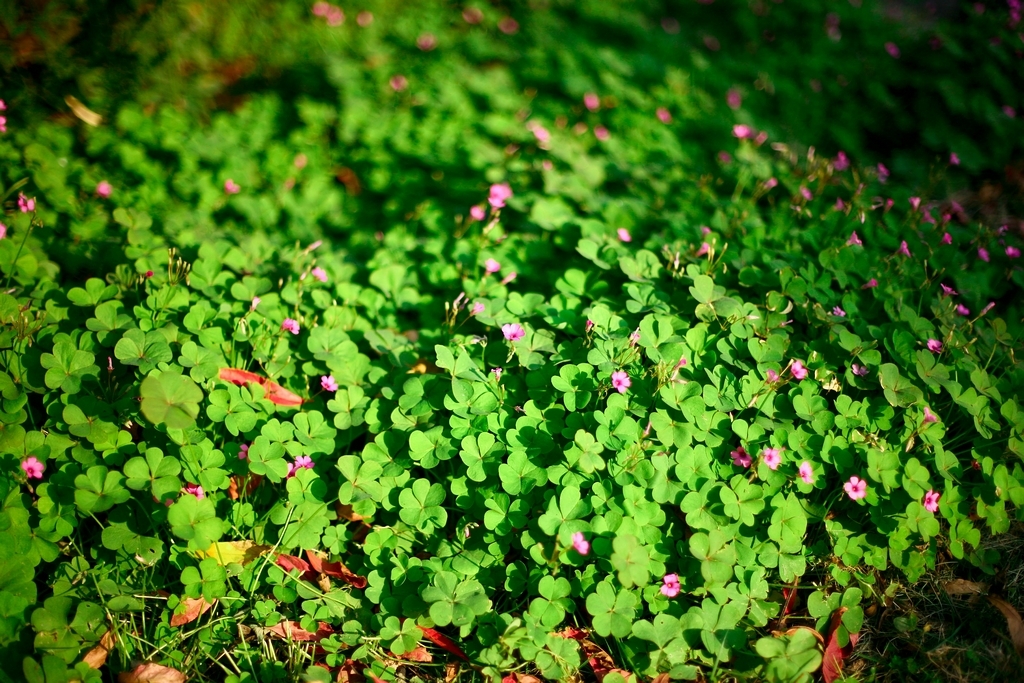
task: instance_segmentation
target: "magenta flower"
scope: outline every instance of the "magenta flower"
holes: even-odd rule
[[[626,228],[619,228],[617,231],[617,235],[620,240],[621,241],[626,243],[631,242],[631,236],[629,232]]]
[[[1018,247],[1012,246],[1007,246],[1005,250],[1005,254],[1010,258],[1015,259],[1020,257],[1021,253]]]
[[[507,200],[513,196],[513,192],[507,183],[501,183],[499,184],[492,184],[490,188],[488,200],[492,207],[500,209],[504,207]]]
[[[952,288],[944,284],[939,284],[942,291],[942,296],[957,296],[958,292]]]
[[[884,164],[880,163],[877,166],[878,178],[881,183],[886,183],[889,176],[890,172]]]
[[[923,504],[926,510],[933,513],[938,511],[938,506],[941,495],[937,492],[933,490],[930,490],[925,494]]]
[[[840,211],[844,210],[845,208],[845,204],[841,198],[837,198],[836,202],[834,206],[835,210]]]
[[[879,284],[876,278],[871,278],[866,284],[862,286],[862,289],[868,289],[877,287]]]
[[[503,325],[501,329],[505,339],[511,342],[517,342],[525,336],[525,330],[519,323],[512,323]]]
[[[241,188],[236,182],[229,178],[225,181],[224,186],[225,193],[231,195],[239,193]]]
[[[752,463],[752,459],[742,446],[737,449],[730,452],[731,457],[734,465],[746,468],[750,467]]]
[[[768,466],[772,471],[776,470],[781,462],[781,453],[779,449],[773,448],[766,448],[762,453],[762,459],[766,466]]]
[[[108,181],[104,180],[97,184],[96,190],[96,194],[101,198],[106,199],[110,197],[113,189],[111,184]]]
[[[663,577],[663,584],[660,588],[660,592],[667,597],[672,598],[676,597],[681,592],[681,584],[677,574],[668,574]]]
[[[641,335],[640,330],[641,329],[637,328],[630,334],[629,338],[630,346],[634,346],[640,341]]]
[[[583,99],[585,107],[590,111],[597,111],[600,106],[600,101],[598,95],[594,93],[590,92],[585,94]]]
[[[535,124],[530,127],[532,131],[539,143],[547,143],[550,139],[550,132],[546,128],[539,124]]]
[[[474,220],[478,221],[482,221],[485,217],[485,208],[481,205],[475,205],[470,208],[470,217]]]
[[[496,381],[500,381],[501,377],[503,373],[503,368],[497,367],[492,369],[492,373],[495,377]]]
[[[806,201],[810,201],[813,197],[812,193],[808,188],[801,186],[799,192]]]
[[[485,271],[489,274],[496,273],[500,271],[501,267],[500,263],[493,258],[489,258],[485,263]]]
[[[989,262],[990,260],[989,252],[984,248],[979,248],[977,252],[980,259],[985,262]]]
[[[852,500],[858,500],[866,497],[867,487],[866,481],[863,480],[853,475],[849,481],[844,484],[844,490]]]
[[[288,331],[295,335],[299,334],[300,330],[300,324],[295,320],[290,318],[286,318],[281,325],[281,329]]]
[[[985,306],[979,316],[983,316],[989,311],[993,308],[995,307],[995,302],[991,302]]]
[[[45,468],[44,464],[34,456],[30,456],[22,462],[21,465],[22,470],[25,472],[27,479],[41,479]]]
[[[740,108],[742,103],[742,98],[738,89],[734,88],[730,88],[727,92],[727,104],[731,109],[736,110]]]
[[[753,130],[748,126],[743,124],[736,124],[733,128],[733,135],[740,139],[752,138],[754,134]]]
[[[776,371],[772,369],[768,369],[766,372],[766,376],[769,382],[773,383],[779,381],[779,375]]]
[[[941,341],[937,339],[928,339],[926,345],[929,351],[935,353],[939,353],[943,350],[943,345]]]
[[[960,164],[960,159],[956,153],[951,153],[949,159],[950,165],[956,166]]]
[[[0,223],[0,240],[6,238],[7,232],[7,227],[4,223]]]
[[[328,276],[325,270],[320,267],[316,267],[312,269],[311,274],[318,280],[323,283],[327,283]]]
[[[5,100],[0,99],[0,111],[6,111],[6,105],[4,101]]]
[[[330,9],[330,4],[326,2],[321,1],[314,3],[312,9],[312,13],[316,16],[322,17],[326,17]]]
[[[656,111],[656,116],[662,123],[667,124],[672,121],[672,117],[670,113],[667,109],[663,107],[659,107]]]
[[[920,205],[921,199],[918,197],[910,197],[909,202],[911,206],[914,211],[918,210]]]
[[[904,239],[901,244],[898,250],[898,253],[903,255],[907,257],[911,257],[911,254],[909,250],[908,244]]]
[[[900,50],[898,46],[892,42],[886,42],[884,46],[886,51],[889,55],[895,59],[898,59],[900,56]]]
[[[794,378],[798,380],[802,380],[808,376],[808,370],[804,366],[800,360],[794,360],[790,367],[790,371]]]
[[[868,373],[868,369],[864,366],[859,365],[855,363],[851,365],[851,370],[854,375],[859,376],[866,376]]]
[[[475,302],[473,306],[470,311],[470,315],[477,316],[485,311],[485,305],[480,302]]]
[[[621,370],[612,373],[611,380],[613,388],[621,394],[626,392],[631,385],[631,380],[626,372]]]
[[[431,33],[424,33],[419,36],[416,41],[417,47],[423,51],[432,51],[437,45],[437,38]]]
[[[1008,105],[1004,105],[1002,110],[1007,117],[1012,118],[1016,118],[1016,111],[1013,107]]]
[[[677,369],[684,367],[687,365],[687,360],[685,357],[681,357],[676,366]]]
[[[862,240],[859,237],[855,231],[853,231],[850,237],[846,243],[849,246],[862,246],[863,244]]]
[[[593,328],[595,324],[592,320],[588,319],[586,322],[585,328],[585,332],[589,333]]]
[[[326,16],[326,22],[328,26],[335,27],[344,23],[345,17],[343,10],[341,8],[331,5]]]
[[[332,392],[338,392],[339,387],[333,375],[327,375],[321,377],[320,382],[322,387],[325,391]]]
[[[835,306],[832,310],[832,315],[839,317],[846,317],[846,312],[839,306]]]
[[[946,232],[943,236],[941,242],[941,243],[945,245],[949,245],[952,244],[952,237],[950,233]]]
[[[695,255],[699,257],[709,253],[710,249],[710,245],[705,241],[698,250]]]
[[[254,312],[261,301],[261,298],[258,296],[254,296],[251,303],[250,310]]]
[[[7,118],[4,116],[0,116],[0,133],[7,133]]]
[[[835,170],[839,171],[843,171],[849,167],[849,161],[847,156],[844,151],[839,151],[836,158],[833,163]]]
[[[289,470],[287,476],[289,478],[293,477],[299,469],[313,469],[315,464],[311,457],[307,455],[303,455],[296,458],[296,459],[293,463],[289,463]]]
[[[238,458],[241,460],[248,460],[248,454],[251,444],[242,444],[239,451]]]
[[[34,198],[27,198],[23,193],[19,193],[19,196],[17,204],[20,211],[26,213],[34,211],[36,206],[36,202]]]
[[[798,469],[799,475],[803,482],[809,484],[813,484],[814,480],[813,469],[809,462],[803,461]]]
[[[962,304],[957,304],[955,309],[956,313],[962,316],[966,316],[970,315],[970,311],[967,307]]]
[[[389,84],[393,91],[398,92],[405,90],[408,86],[408,81],[405,76],[399,74],[394,76],[389,80]]]
[[[196,484],[186,484],[183,490],[183,493],[193,495],[200,500],[205,498],[205,493],[202,487]]]
[[[594,128],[594,134],[597,139],[602,142],[606,141],[610,138],[610,134],[607,128],[599,125]]]
[[[585,538],[583,532],[573,532],[571,539],[573,548],[581,555],[588,555],[590,548],[590,543]]]
[[[769,190],[777,186],[778,182],[776,178],[772,177],[765,181],[763,185],[765,190]]]
[[[928,406],[924,406],[924,415],[923,424],[928,424],[932,423],[939,422],[938,416],[933,413]]]
[[[500,281],[500,285],[505,285],[511,282],[517,278],[517,272],[513,271],[507,275]]]

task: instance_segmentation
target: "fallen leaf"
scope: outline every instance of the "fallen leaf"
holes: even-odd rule
[[[300,571],[303,579],[314,580],[316,577],[309,564],[304,560],[298,557],[285,554],[279,554],[275,560],[275,564],[287,572],[296,569]]]
[[[185,683],[186,679],[183,673],[175,669],[149,662],[138,665],[134,669],[120,673],[118,677],[118,683]]]
[[[610,673],[618,673],[627,680],[636,680],[632,673],[617,667],[610,655],[599,646],[586,638],[588,632],[575,627],[569,627],[554,635],[575,640],[580,643],[582,649],[599,683],[603,681],[606,675]]]
[[[170,622],[171,627],[178,627],[196,620],[214,605],[201,597],[197,599],[188,598],[184,598],[181,603],[185,608],[182,613],[172,615]]]
[[[301,397],[286,389],[274,381],[252,372],[233,368],[222,368],[219,373],[219,379],[242,386],[252,383],[260,384],[264,390],[264,395],[266,399],[277,405],[290,406],[299,406],[304,402]]]
[[[89,109],[79,100],[71,95],[67,95],[64,100],[75,116],[87,124],[93,127],[97,127],[102,123],[103,117]]]
[[[433,661],[432,655],[427,650],[424,646],[420,645],[413,650],[407,652],[400,656],[400,658],[405,660],[419,662],[429,663]]]
[[[317,642],[329,636],[333,633],[333,629],[326,622],[318,622],[318,630],[314,633],[305,630],[300,626],[299,622],[291,621],[283,621],[267,629],[267,631],[274,635],[287,640],[300,641],[306,642],[313,641]]]
[[[199,551],[197,555],[214,559],[221,565],[234,564],[244,565],[261,556],[271,549],[271,546],[257,544],[249,540],[221,542],[214,543],[206,551]]]
[[[355,661],[351,659],[347,659],[339,669],[336,679],[337,683],[362,683],[366,680],[361,671],[365,668],[365,664]]]
[[[230,480],[228,492],[229,497],[233,500],[238,500],[244,491],[244,495],[251,495],[263,480],[262,475],[250,474],[242,476],[232,476]]]
[[[109,652],[113,649],[115,642],[115,638],[112,630],[108,630],[101,638],[98,644],[93,648],[84,656],[82,661],[87,664],[90,668],[97,669],[101,668],[106,662]]]
[[[444,679],[445,683],[452,683],[458,676],[460,665],[456,662],[450,662],[446,664],[445,671],[445,675]]]
[[[354,512],[351,505],[338,503],[336,506],[336,510],[338,517],[350,522],[361,522],[365,520],[365,517]]]
[[[974,582],[962,579],[956,579],[943,585],[944,590],[950,595],[976,594],[981,595],[988,591],[988,586],[983,583]]]
[[[997,596],[990,595],[986,597],[992,605],[1001,612],[1006,619],[1011,638],[1015,648],[1020,655],[1024,655],[1024,623],[1018,611],[1010,604],[1003,599]]]
[[[455,642],[445,635],[432,628],[418,626],[426,638],[439,647],[456,656],[465,661],[469,661],[467,655],[457,646]]]
[[[311,551],[307,550],[306,553],[310,565],[314,572],[325,574],[332,577],[341,579],[344,582],[358,589],[364,589],[367,585],[367,579],[352,572],[341,562],[331,563],[324,561],[324,559]]]
[[[859,633],[851,633],[849,642],[844,648],[839,645],[837,633],[843,613],[847,611],[845,607],[841,607],[833,613],[831,618],[822,665],[822,676],[825,683],[832,683],[841,677],[843,665],[852,652],[859,637]]]

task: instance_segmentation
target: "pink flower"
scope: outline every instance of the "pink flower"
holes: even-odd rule
[[[186,484],[183,490],[183,493],[193,495],[200,500],[205,498],[205,493],[202,487],[196,484]]]
[[[113,189],[111,184],[108,181],[104,180],[97,184],[96,190],[96,194],[101,198],[106,199],[110,197]]]
[[[687,365],[687,360],[685,357],[681,357],[676,366],[677,369],[684,367]]]
[[[516,323],[502,325],[501,329],[505,339],[511,342],[517,342],[525,336],[525,330],[520,324]]]
[[[810,463],[804,460],[798,468],[799,475],[803,482],[809,484],[813,484],[814,480],[813,469]]]
[[[0,223],[0,240],[6,238],[7,232],[7,227],[4,223]]]
[[[550,139],[550,132],[540,124],[536,124],[531,127],[531,129],[537,140],[541,143],[547,143]]]
[[[876,278],[871,278],[866,284],[862,286],[862,289],[868,289],[877,287],[879,283]]]
[[[36,456],[30,456],[21,463],[21,467],[28,479],[41,479],[45,468],[42,462],[38,460]]]
[[[399,74],[394,76],[389,80],[389,84],[392,89],[396,92],[400,92],[406,89],[408,85],[408,80],[404,76]]]
[[[979,316],[983,316],[989,311],[993,308],[995,307],[995,302],[991,302],[985,306]]]
[[[591,92],[585,94],[583,99],[585,107],[590,111],[597,111],[600,106],[600,100],[597,94]]]
[[[626,372],[621,370],[612,373],[611,380],[613,388],[621,394],[626,392],[631,385],[631,380]]]
[[[1016,110],[1012,107],[1008,105],[1004,105],[1002,110],[1007,117],[1012,118],[1016,118]]]
[[[727,91],[727,104],[731,109],[736,110],[740,108],[742,103],[742,98],[740,92],[736,88],[732,88]]]
[[[984,248],[979,248],[977,252],[980,259],[985,262],[990,262],[990,257],[988,251]]]
[[[517,272],[513,271],[504,277],[500,282],[501,285],[505,285],[509,283],[517,278]]]
[[[429,51],[434,49],[437,45],[437,39],[432,33],[424,33],[419,36],[416,41],[417,47],[423,51]]]
[[[928,406],[924,406],[924,415],[923,424],[928,424],[938,422],[939,420],[938,416],[933,413]]]
[[[371,24],[374,18],[372,13],[368,11],[363,11],[358,14],[356,19],[357,23],[360,27],[365,27]]]
[[[626,243],[631,242],[631,236],[629,232],[626,228],[619,228],[617,231],[617,235],[620,240],[621,241]]]
[[[878,177],[880,182],[884,184],[887,180],[890,174],[890,173],[886,166],[882,163],[878,163],[877,166]]]
[[[300,324],[295,320],[290,318],[286,318],[281,325],[281,329],[288,331],[295,335],[299,334],[300,330]]]
[[[225,181],[224,185],[224,189],[227,194],[237,194],[240,190],[240,186],[231,179],[230,178]]]
[[[835,306],[832,311],[832,315],[839,317],[845,317],[846,313],[841,307]]]
[[[933,513],[938,511],[938,506],[941,495],[937,492],[933,490],[930,490],[925,494],[923,504],[926,510]]]
[[[942,296],[956,296],[959,294],[954,289],[944,284],[939,284],[942,291]]]
[[[573,548],[581,555],[588,555],[590,548],[590,543],[585,538],[583,532],[574,532],[571,538]]]
[[[238,458],[241,460],[248,460],[248,454],[251,444],[242,444],[239,451]]]
[[[901,244],[898,250],[898,253],[903,255],[907,257],[912,257],[908,247],[908,243],[904,240]]]
[[[493,258],[489,258],[485,263],[485,271],[489,274],[496,273],[500,271],[501,267],[500,263]]]
[[[962,304],[957,304],[955,309],[956,313],[962,316],[966,316],[970,315],[970,311],[967,307]]]
[[[19,196],[17,204],[20,211],[26,213],[34,211],[36,206],[36,202],[34,198],[27,198],[23,193],[19,193]]]
[[[952,244],[952,237],[950,233],[946,232],[943,236],[941,242],[943,244],[948,245]]]
[[[762,459],[766,466],[768,466],[772,471],[776,470],[781,462],[780,450],[773,448],[766,448],[762,453]]]
[[[480,23],[484,17],[483,16],[483,12],[477,8],[473,7],[469,7],[464,10],[462,14],[464,20],[468,23],[474,25]]]
[[[261,301],[261,297],[255,296],[252,300],[250,310],[254,312]]]
[[[7,132],[7,118],[4,116],[0,116],[0,133],[3,133]]]
[[[5,100],[0,99],[0,111],[5,111],[6,109],[6,105],[4,101]]]
[[[478,221],[482,221],[485,217],[485,208],[481,205],[476,205],[470,208],[470,217],[474,220]]]
[[[310,253],[322,246],[323,242],[322,240],[317,240],[312,243],[306,247],[305,252]]]
[[[672,598],[676,597],[681,592],[681,584],[677,574],[666,574],[663,578],[663,584],[660,588],[660,592],[667,597]]]
[[[918,210],[920,205],[921,201],[919,197],[910,197],[909,202],[913,210]]]
[[[960,164],[960,159],[956,153],[951,153],[949,159],[950,165],[956,166]]]
[[[503,368],[497,367],[491,370],[492,373],[495,377],[496,381],[500,381],[501,377],[503,373]]]
[[[886,42],[884,47],[888,54],[892,57],[896,59],[900,58],[900,52],[899,48],[895,43],[891,42]]]
[[[804,366],[800,360],[794,360],[790,367],[790,371],[794,378],[798,380],[802,380],[808,376],[808,370]]]
[[[749,126],[742,124],[736,124],[733,128],[733,135],[740,139],[752,138],[754,134],[753,130]]]
[[[316,267],[312,269],[311,274],[318,280],[323,283],[327,283],[328,277],[326,271],[320,267]]]
[[[595,324],[592,320],[588,319],[586,322],[585,328],[585,332],[588,333],[592,330]]]
[[[801,195],[806,201],[810,201],[813,197],[813,196],[809,189],[805,187],[801,186],[799,191]]]
[[[863,480],[853,475],[849,481],[844,484],[844,489],[852,500],[858,500],[866,497],[867,487],[866,481]]]
[[[845,208],[845,204],[841,198],[837,198],[836,202],[834,206],[835,210],[840,211],[844,210]]]
[[[772,177],[765,181],[763,185],[765,190],[769,190],[777,186],[778,182],[776,178]]]
[[[630,346],[634,346],[640,341],[641,335],[639,328],[637,328],[630,334],[629,338]]]
[[[943,350],[943,345],[941,341],[937,339],[928,339],[926,345],[929,351],[935,353],[939,353]]]
[[[328,26],[335,27],[344,23],[345,17],[343,10],[341,8],[331,5],[326,16],[326,22]]]
[[[333,375],[327,375],[321,377],[320,382],[322,387],[325,391],[332,392],[338,392],[339,387]]]
[[[855,363],[851,365],[851,370],[855,376],[866,376],[868,373],[868,369],[864,366],[859,365]]]
[[[603,142],[609,140],[610,134],[607,128],[603,126],[596,126],[594,129],[594,134],[597,139]]]
[[[497,208],[503,208],[507,200],[513,196],[513,192],[507,183],[491,184],[488,200],[492,207]]]
[[[833,163],[835,170],[839,171],[843,171],[849,167],[849,161],[847,156],[844,151],[839,151],[836,158]]]
[[[485,311],[485,305],[480,302],[476,302],[473,306],[470,311],[470,315],[477,316]]]
[[[698,250],[695,255],[699,257],[709,253],[710,249],[710,245],[705,241]]]
[[[752,463],[752,459],[742,446],[737,449],[730,452],[731,457],[734,465],[746,468],[750,467]]]
[[[1020,258],[1021,253],[1018,247],[1012,246],[1007,246],[1005,250],[1006,256],[1013,259]]]
[[[672,117],[670,113],[667,109],[663,107],[659,107],[656,111],[656,116],[662,123],[667,124],[672,121]]]
[[[288,478],[292,478],[299,469],[313,469],[315,464],[311,457],[307,455],[303,455],[296,458],[294,462],[289,464]]]
[[[861,246],[863,245],[862,241],[857,234],[854,230],[846,243],[849,246]]]
[[[773,383],[779,381],[779,375],[776,371],[772,369],[768,369],[766,372],[766,376],[768,381]]]
[[[325,17],[328,13],[330,9],[329,3],[325,2],[315,2],[312,8],[312,11],[315,16]]]
[[[720,151],[718,154],[719,161],[723,164],[729,164],[732,160],[732,156],[728,152],[724,151]]]
[[[498,22],[498,29],[507,35],[515,34],[519,29],[519,25],[517,21],[510,17],[505,17]]]

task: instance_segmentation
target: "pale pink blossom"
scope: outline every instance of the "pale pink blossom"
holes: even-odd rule
[[[943,345],[941,341],[937,339],[931,338],[933,339],[928,339],[926,345],[929,351],[935,353],[939,353],[943,350]]]
[[[630,346],[635,346],[640,341],[641,335],[640,330],[641,329],[637,328],[630,334],[629,338]]]
[[[469,214],[472,219],[478,221],[482,221],[486,215],[484,207],[481,205],[475,205],[470,208]]]
[[[772,471],[776,470],[781,462],[781,450],[774,448],[765,448],[762,453],[762,459],[766,466],[768,466]]]
[[[709,253],[710,249],[710,245],[705,241],[698,250],[695,255],[699,257]]]
[[[962,316],[966,316],[970,315],[970,311],[965,305],[961,304],[957,304],[955,309],[956,313]]]
[[[626,372],[621,370],[612,373],[611,380],[613,388],[621,394],[626,392],[631,385],[631,380]]]
[[[877,163],[877,170],[879,181],[884,184],[887,180],[890,174],[890,173],[886,166],[881,163]]]
[[[585,107],[590,111],[597,111],[600,107],[600,100],[597,94],[590,92],[585,94],[583,99]]]
[[[313,469],[315,464],[311,457],[307,455],[302,455],[297,457],[294,462],[289,464],[288,478],[292,477],[301,469]]]
[[[631,242],[631,236],[629,232],[626,228],[617,228],[617,235],[619,240],[626,243]]]
[[[898,250],[898,253],[907,257],[911,257],[911,253],[910,253],[907,241],[902,241]]]
[[[846,243],[849,246],[862,246],[863,244],[862,240],[859,237],[855,231],[853,231],[850,237]]]
[[[876,278],[871,278],[866,284],[862,286],[862,289],[868,289],[877,287],[879,284]]]
[[[839,317],[846,317],[846,312],[839,306],[835,306],[832,311],[832,315]]]
[[[489,196],[488,200],[492,207],[497,208],[503,208],[507,200],[514,195],[508,183],[501,183],[499,184],[492,184],[489,191]]]
[[[475,302],[470,311],[470,315],[477,316],[485,311],[485,305],[480,302]]]
[[[985,262],[989,262],[990,260],[989,252],[985,248],[981,247],[983,248],[979,248],[977,252],[980,259]]]
[[[224,186],[225,193],[230,195],[239,193],[241,188],[236,182],[229,178],[225,181]]]
[[[525,336],[525,330],[520,324],[516,323],[504,324],[501,329],[505,339],[511,342],[517,342]]]
[[[799,476],[805,484],[813,484],[814,480],[813,468],[809,462],[805,461],[801,463],[798,469]]]
[[[321,282],[325,284],[328,280],[328,276],[326,272],[323,268],[319,267],[314,267],[311,272],[312,276]]]
[[[867,482],[855,476],[852,476],[849,481],[844,484],[844,489],[848,495],[852,500],[857,500],[865,498],[867,494]]]
[[[594,134],[596,138],[600,141],[606,141],[610,138],[610,134],[607,128],[599,125],[594,128]]]
[[[1010,258],[1015,259],[1020,257],[1021,253],[1018,247],[1012,246],[1007,246],[1005,250],[1005,254]]]
[[[248,460],[248,454],[251,444],[241,444],[238,456],[239,460]]]
[[[513,281],[517,278],[517,272],[513,271],[508,274],[500,281],[500,285],[505,285]]]
[[[790,367],[790,371],[794,378],[798,380],[802,380],[808,376],[808,371],[800,360],[794,360]]]
[[[868,373],[868,369],[864,366],[859,365],[855,363],[851,365],[851,370],[854,375],[859,376],[866,376]]]
[[[573,548],[581,555],[588,555],[590,548],[590,543],[585,538],[583,532],[573,532],[571,539]]]
[[[300,330],[300,324],[295,320],[290,318],[286,318],[281,325],[281,329],[290,332],[294,335],[299,334]]]
[[[949,159],[950,165],[956,166],[960,164],[960,159],[956,153],[951,153]]]
[[[335,27],[344,23],[345,17],[343,10],[340,8],[332,5],[329,9],[325,19],[328,26]]]
[[[924,406],[924,416],[923,423],[926,424],[934,423],[939,421],[938,416],[933,413],[928,406]]]
[[[0,223],[0,240],[6,238],[7,234],[7,227],[4,223]]]
[[[501,270],[501,266],[499,262],[492,258],[489,258],[485,263],[485,271],[489,274],[497,273]]]
[[[911,206],[914,211],[918,210],[920,205],[921,199],[918,197],[910,197],[909,202]]]
[[[192,495],[201,500],[205,498],[205,493],[203,489],[200,485],[194,484],[186,484],[183,490],[184,494]]]
[[[742,97],[738,89],[732,88],[727,91],[727,104],[731,109],[736,110],[740,108],[742,103]]]
[[[952,236],[950,233],[946,232],[943,236],[941,242],[941,243],[945,245],[949,245],[952,244]]]
[[[779,381],[779,373],[772,369],[768,369],[766,372],[766,376],[768,381],[773,383]]]
[[[681,584],[677,574],[666,574],[663,578],[663,584],[660,588],[660,592],[665,596],[669,598],[675,598],[681,591]]]
[[[408,81],[405,76],[398,74],[400,75],[395,75],[389,80],[389,84],[393,91],[398,92],[405,90],[408,86]]]
[[[764,180],[763,186],[765,190],[769,190],[777,186],[778,182],[776,178],[772,177],[765,181]]]
[[[36,202],[35,198],[27,198],[23,193],[19,193],[18,201],[17,204],[20,211],[26,213],[34,211],[36,207]]]
[[[734,465],[746,468],[750,467],[752,463],[752,459],[742,446],[730,452],[730,454]]]
[[[7,133],[7,117],[0,115],[0,133]]]
[[[800,195],[807,201],[810,201],[813,197],[812,193],[807,187],[801,186],[799,190]]]
[[[993,308],[995,307],[995,302],[991,302],[984,307],[979,315],[979,317],[984,315]]]
[[[933,490],[929,490],[924,496],[923,506],[927,511],[934,513],[938,511],[939,501],[942,495]]]
[[[754,131],[749,126],[742,124],[736,124],[733,128],[733,135],[740,139],[752,138],[754,135]]]
[[[113,187],[108,181],[104,180],[97,184],[96,191],[97,196],[101,198],[106,199],[110,197],[112,193]]]
[[[839,171],[843,171],[849,167],[849,161],[847,156],[844,151],[839,151],[836,158],[833,163],[835,170]]]
[[[944,284],[939,284],[942,291],[942,296],[957,296],[958,292],[952,288]]]
[[[503,373],[503,367],[497,367],[492,369],[492,373],[497,381],[500,381],[501,377]]]
[[[27,479],[41,479],[45,468],[44,464],[35,456],[30,456],[21,463],[21,469],[25,472]]]
[[[327,375],[325,376],[321,376],[320,381],[321,386],[325,391],[332,392],[338,392],[339,387],[333,375]]]
[[[667,109],[663,107],[659,107],[656,111],[656,116],[662,123],[667,124],[672,121],[672,117],[670,113]]]
[[[261,301],[261,298],[258,296],[254,296],[251,303],[250,310],[254,312]]]
[[[327,15],[330,9],[330,4],[326,2],[315,2],[312,8],[312,12],[315,16],[324,17]]]

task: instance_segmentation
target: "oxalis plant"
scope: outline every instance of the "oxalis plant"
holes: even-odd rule
[[[0,644],[16,652],[29,681],[100,680],[103,664],[141,679],[180,672],[229,680],[404,678],[573,679],[584,666],[603,679],[808,681],[823,665],[835,669],[863,624],[864,606],[883,601],[898,581],[915,581],[945,556],[994,572],[999,553],[982,548],[982,536],[1007,531],[1024,498],[1020,285],[1017,237],[956,218],[955,205],[884,202],[872,171],[842,181],[834,160],[777,156],[743,140],[731,220],[699,186],[686,196],[697,220],[620,224],[621,205],[609,199],[601,219],[578,213],[571,201],[498,182],[453,231],[391,230],[369,259],[355,259],[341,247],[240,233],[173,243],[153,231],[150,217],[120,208],[113,215],[126,232],[122,263],[106,277],[65,284],[29,244],[46,226],[33,197],[19,195],[2,248],[7,287],[0,296],[2,511],[0,526]],[[757,237],[762,211],[789,222],[800,237]]]

